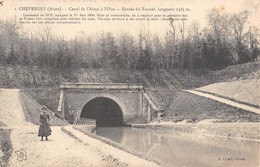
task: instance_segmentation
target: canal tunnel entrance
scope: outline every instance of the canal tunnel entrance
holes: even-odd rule
[[[109,98],[103,97],[98,97],[91,100],[83,107],[80,117],[91,119],[95,119],[96,121],[96,126],[101,127],[108,127],[123,126],[123,116],[122,111],[119,105],[113,100]]]

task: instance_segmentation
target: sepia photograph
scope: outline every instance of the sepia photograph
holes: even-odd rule
[[[0,167],[260,167],[260,0],[84,0],[0,0]]]

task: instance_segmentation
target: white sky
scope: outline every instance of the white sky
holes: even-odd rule
[[[177,7],[190,8],[192,12],[184,12],[189,15],[187,24],[189,24],[195,20],[200,23],[201,28],[206,26],[206,12],[214,7],[224,9],[224,12],[237,12],[249,7],[254,11],[250,21],[254,25],[260,26],[260,19],[255,17],[260,16],[260,9],[254,4],[260,4],[260,0],[190,0],[35,0],[31,1],[27,0],[4,0],[3,6],[0,6],[0,19],[4,20],[15,16],[20,17],[25,13],[40,13],[38,12],[27,12],[16,10],[20,7],[60,7],[66,9],[70,7],[111,7],[115,8],[128,7],[150,7],[175,8]],[[67,24],[55,25],[49,25],[55,35],[63,35],[69,38],[74,36],[78,31],[84,31],[87,35],[94,34],[101,31],[109,31],[115,34],[123,32],[128,32],[135,35],[144,27],[152,33],[164,34],[170,27],[168,21],[155,21],[157,22],[141,21],[87,21],[81,24],[75,24],[71,25]],[[24,25],[24,29],[33,33],[41,32],[43,27],[42,25],[33,25],[30,24]],[[63,11],[61,12],[52,12],[55,13],[74,13],[71,11]],[[87,13],[85,12],[74,12],[77,13]],[[45,14],[50,12],[41,12]],[[108,14],[113,12],[104,12]],[[175,11],[173,14],[177,14]],[[126,12],[132,14],[131,12]]]

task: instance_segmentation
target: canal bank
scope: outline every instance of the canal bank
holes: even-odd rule
[[[209,125],[199,125],[200,133],[195,133],[197,132],[188,126],[192,125],[177,125],[173,130],[173,127],[168,125],[160,125],[133,125],[133,127],[102,127],[98,128],[92,133],[83,125],[73,127],[86,135],[90,137],[129,153],[157,164],[160,166],[186,166],[197,167],[195,166],[206,167],[215,164],[221,166],[256,166],[259,161],[259,147],[260,143],[252,140],[238,140],[233,137],[230,138],[226,137],[211,136],[207,134],[205,126],[211,126]],[[232,157],[235,161],[222,161],[222,159],[226,159],[226,157]],[[218,124],[218,128],[220,128]]]
[[[177,133],[179,132],[185,134],[200,136],[220,137],[229,139],[240,140],[246,140],[251,141],[260,142],[260,124],[258,123],[202,123],[204,122],[198,123],[177,123],[161,122],[163,123],[143,124],[132,124],[131,126],[135,128],[159,129],[164,130],[170,130]]]
[[[124,166],[137,167],[135,166],[142,167],[148,167],[146,166],[153,167],[157,167],[161,166],[157,163],[149,161],[151,160],[144,159],[139,155],[128,151],[119,145],[105,138],[89,133],[86,131],[82,131],[81,126],[74,127],[70,126],[66,126],[62,128],[63,132],[64,132],[86,145],[89,145],[96,149],[97,149],[108,157],[113,157],[115,161],[116,160],[119,160],[123,165]]]

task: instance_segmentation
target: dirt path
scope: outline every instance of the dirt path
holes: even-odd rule
[[[0,89],[0,122],[4,123],[7,126],[11,128],[22,126],[33,125],[30,123],[25,121],[25,118],[23,112],[22,106],[20,102],[19,95],[19,90],[17,89]]]
[[[57,167],[62,166],[108,166],[116,166],[117,164],[111,160],[107,159],[102,153],[89,146],[86,146],[80,143],[76,140],[70,137],[61,131],[61,127],[52,127],[53,132],[51,136],[49,141],[40,141],[40,138],[37,136],[38,126],[36,126],[31,123],[25,121],[25,119],[19,97],[19,90],[15,89],[0,89],[0,121],[6,125],[6,128],[10,128],[12,131],[10,136],[13,149],[13,152],[9,163],[11,167],[22,166],[30,166],[34,167],[49,166],[53,166]],[[15,151],[21,152],[21,150],[25,150],[26,155],[23,160],[22,158],[17,159],[18,157]]]
[[[222,103],[223,103],[239,108],[249,111],[259,114],[260,114],[260,109],[253,107],[243,104],[238,103],[230,100],[214,96],[213,95],[200,92],[192,90],[186,90],[186,91],[191,93],[194,94],[208,98],[218,101]]]
[[[29,167],[50,167],[48,166],[62,167],[66,166],[69,167],[75,166],[80,167],[90,167],[94,166],[101,167],[105,166],[114,167],[132,166],[127,157],[134,157],[127,153],[123,162],[119,159],[112,156],[106,152],[103,152],[95,146],[89,145],[90,140],[92,143],[94,139],[85,140],[84,142],[74,138],[62,131],[61,127],[55,126],[51,126],[52,134],[49,138],[49,140],[40,141],[40,139],[37,135],[38,131],[38,126],[31,124],[33,123],[26,122],[19,96],[19,90],[15,89],[0,89],[0,121],[6,125],[4,129],[11,129],[10,139],[12,144],[13,151],[8,164],[12,167],[24,166]],[[123,154],[119,151],[121,150],[113,149],[117,154]],[[19,157],[17,153],[24,153],[25,155]],[[150,162],[143,160],[145,164]]]
[[[40,139],[37,135],[38,127],[26,121],[23,113],[21,104],[19,98],[19,90],[2,89],[0,92],[0,121],[5,124],[8,128],[12,129],[11,136],[10,136],[13,149],[13,153],[10,160],[10,167],[23,166],[30,166],[34,167],[49,166],[53,166],[57,167],[62,166],[105,166],[109,164],[111,166],[115,166],[115,164],[106,160],[102,154],[89,146],[85,146],[80,143],[74,139],[65,134],[61,131],[60,127],[52,127],[53,133],[49,141],[40,141]],[[22,148],[26,153],[26,160],[17,160],[17,155],[14,151],[20,151]]]
[[[103,154],[92,147],[87,145],[84,145],[78,141],[70,137],[66,134],[61,131],[61,127],[52,127],[53,134],[49,137],[49,141],[41,141],[37,134],[38,126],[25,126],[17,129],[13,129],[11,137],[12,142],[13,146],[14,152],[11,158],[10,163],[11,167],[19,166],[42,167],[50,167],[48,166],[62,167],[66,166],[70,167],[75,166],[79,167],[98,166],[118,166],[113,161],[113,159],[107,159]],[[15,151],[20,151],[21,149],[25,151],[27,156],[25,160],[17,160],[17,155]]]

